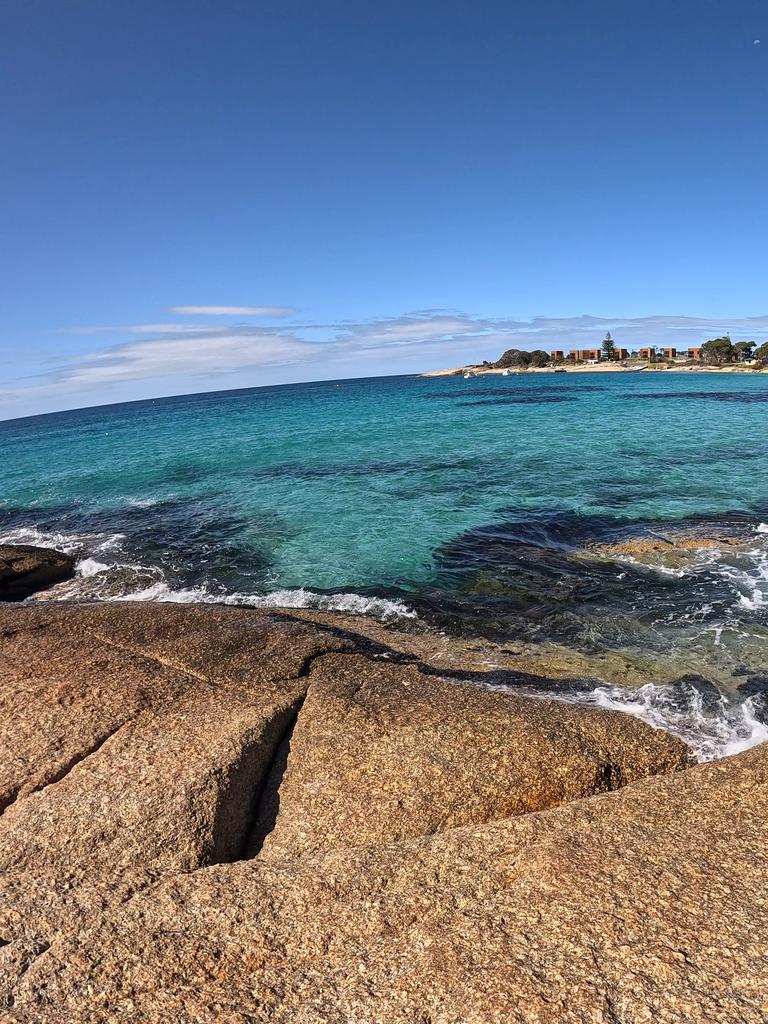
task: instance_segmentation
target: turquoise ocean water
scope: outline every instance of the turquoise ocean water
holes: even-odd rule
[[[557,374],[465,379],[394,377],[274,387],[141,402],[0,422],[0,538],[66,547],[80,556],[79,576],[60,596],[309,605],[367,611],[391,618],[415,616],[446,632],[565,645],[587,653],[615,651],[639,666],[649,657],[668,662],[678,690],[664,690],[663,701],[684,692],[706,718],[708,699],[750,719],[741,734],[759,735],[768,633],[768,377],[643,372],[634,374]],[[628,558],[584,557],[591,546],[674,530],[737,537],[738,549],[706,549],[683,565],[644,566]]]

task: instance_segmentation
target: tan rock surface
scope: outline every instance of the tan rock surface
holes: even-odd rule
[[[616,649],[586,652],[557,643],[517,640],[500,643],[483,637],[456,637],[429,630],[418,620],[408,620],[386,625],[372,618],[311,610],[291,609],[290,614],[293,619],[348,629],[390,649],[415,656],[423,663],[442,672],[468,674],[479,672],[495,685],[517,687],[550,692],[564,681],[567,685],[591,683],[589,688],[607,682],[623,687],[639,687],[650,681],[661,684],[674,682],[684,675],[701,671],[701,661],[692,656],[689,660],[680,651],[666,661],[654,651],[644,655],[634,648],[622,650]],[[728,688],[734,685],[732,673],[723,671],[721,679],[715,666],[710,666],[711,678]]]
[[[700,536],[690,533],[670,531],[668,536],[657,535],[632,537],[620,542],[599,544],[592,545],[588,550],[593,554],[613,559],[618,557],[629,556],[642,563],[652,566],[664,566],[670,568],[683,568],[695,560],[698,553],[702,551],[726,549],[737,550],[744,547],[744,540],[724,535],[713,537]]]
[[[86,608],[60,606],[0,608],[0,732],[4,754],[0,767],[5,810],[0,819],[0,938],[48,942],[59,929],[72,927],[99,908],[124,900],[133,892],[167,874],[241,856],[250,831],[259,792],[279,742],[294,717],[306,689],[305,673],[314,657],[352,645],[336,635],[274,617],[270,619],[225,609],[201,616],[198,609],[127,605]]]
[[[0,1009],[0,1020],[20,1023],[110,1021],[474,1024],[490,1022],[758,1022],[766,935],[766,752],[759,750],[721,764],[636,782],[614,794],[573,800],[583,794],[681,766],[683,747],[631,718],[520,698],[443,678],[407,655],[411,637],[397,635],[397,650],[383,648],[384,633],[356,636],[348,620],[220,608],[127,605],[0,608],[0,772],[6,807],[0,818]],[[271,833],[257,859],[245,859],[259,806]],[[558,802],[572,800],[552,810],[454,828]],[[380,843],[305,855],[336,844]],[[280,747],[291,756],[282,775]],[[431,839],[406,837],[448,829]]]
[[[672,1024],[765,1024],[768,1003],[768,746],[715,764],[638,782],[618,792],[582,800],[548,811],[390,846],[358,848],[290,862],[251,861],[210,868],[168,880],[100,921],[92,930],[60,941],[32,962],[16,988],[14,1009],[5,1018],[18,1024],[55,1024],[110,1021],[251,1024]]]
[[[672,534],[668,537],[658,536],[644,536],[632,538],[621,542],[600,544],[593,545],[590,550],[603,554],[639,554],[651,552],[669,551],[670,549],[689,550],[703,550],[737,546],[744,542],[735,538],[726,536],[716,537],[708,537]]]
[[[254,848],[258,850],[267,831],[261,856],[270,859],[292,858],[338,847],[388,842],[543,809],[591,794],[614,789],[650,774],[680,770],[689,764],[687,749],[669,734],[649,729],[630,716],[498,693],[426,674],[415,665],[397,664],[346,654],[324,657],[313,670],[307,695],[291,738],[285,773],[279,781],[279,801],[273,779],[256,831]],[[282,772],[286,764],[279,758],[275,771]]]
[[[324,631],[278,616],[270,618],[249,615],[236,609],[202,609],[188,606],[127,604],[98,606],[0,607],[0,730],[9,756],[0,759],[0,811],[19,796],[50,784],[144,708],[171,700],[198,683],[244,687],[268,698],[280,694],[274,683],[300,678],[313,657],[329,650],[352,649],[353,645],[329,629]],[[289,692],[304,694],[304,683]]]

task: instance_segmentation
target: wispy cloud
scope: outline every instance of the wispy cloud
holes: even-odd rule
[[[273,317],[289,315],[295,311],[290,307],[270,306],[235,306],[213,305],[181,305],[168,307],[168,311],[179,315],[194,316],[262,316]]]
[[[167,323],[157,324],[128,324],[100,325],[62,328],[60,333],[79,335],[114,335],[127,334],[144,335],[148,334],[162,335],[194,334],[220,332],[225,332],[229,330],[228,326],[199,324]]]
[[[265,332],[249,334],[234,334],[209,338],[151,339],[121,344],[100,352],[87,355],[56,373],[51,383],[64,386],[79,385],[85,386],[134,380],[158,379],[181,374],[186,377],[208,376],[253,367],[283,364],[306,358],[316,346],[296,338]]]
[[[91,347],[90,351],[58,357],[56,366],[34,376],[9,382],[0,394],[4,415],[19,414],[14,410],[66,405],[148,393],[166,393],[196,386],[244,386],[287,379],[316,379],[370,372],[411,372],[496,358],[506,347],[539,348],[595,347],[609,329],[619,345],[632,349],[646,343],[683,347],[729,331],[734,339],[768,340],[768,316],[710,318],[675,316],[617,317],[580,316],[567,318],[536,317],[529,320],[481,317],[450,310],[429,310],[391,317],[331,323],[292,323],[280,330],[254,324],[130,324],[107,328],[76,328],[77,333],[139,336]],[[212,307],[178,307],[208,311]],[[147,382],[141,390],[136,382]]]
[[[453,314],[443,311],[431,311],[427,313],[418,313],[360,323],[331,325],[336,329],[337,343],[363,347],[402,346],[418,345],[438,340],[449,340],[474,336],[479,337],[492,328],[492,322],[460,314]]]

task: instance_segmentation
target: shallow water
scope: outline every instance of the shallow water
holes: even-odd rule
[[[768,431],[768,380],[761,377],[621,374],[592,377],[560,374],[497,378],[379,378],[210,394],[99,408],[0,423],[0,535],[7,540],[55,544],[80,555],[79,578],[58,590],[59,596],[306,605],[369,612],[391,618],[415,614],[450,632],[560,643],[587,653],[611,650],[661,692],[681,679],[701,679],[726,697],[730,718],[745,712],[761,727],[768,618],[768,487],[764,446]],[[702,550],[681,565],[646,565],[629,556],[599,559],[588,553],[592,545],[676,528],[739,538],[740,547]],[[714,703],[710,710],[719,722],[729,717]],[[621,692],[604,698],[631,705]]]

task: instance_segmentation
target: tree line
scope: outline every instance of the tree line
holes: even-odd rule
[[[758,347],[756,341],[741,341],[733,343],[728,335],[710,340],[701,345],[702,355],[705,362],[712,365],[743,362],[747,359],[757,360],[763,363],[768,363],[768,341]],[[544,367],[552,361],[549,354],[542,350],[528,351],[513,348],[505,351],[496,362],[483,361],[483,366],[501,369],[512,368],[524,369],[529,367],[536,368]],[[615,346],[609,334],[602,344],[602,357],[608,360],[615,359]]]
[[[756,341],[742,341],[733,343],[728,335],[722,337],[709,340],[702,345],[702,354],[706,362],[716,365],[720,365],[726,363],[741,362],[748,358],[754,359],[764,362],[768,362],[768,342],[758,347]]]

